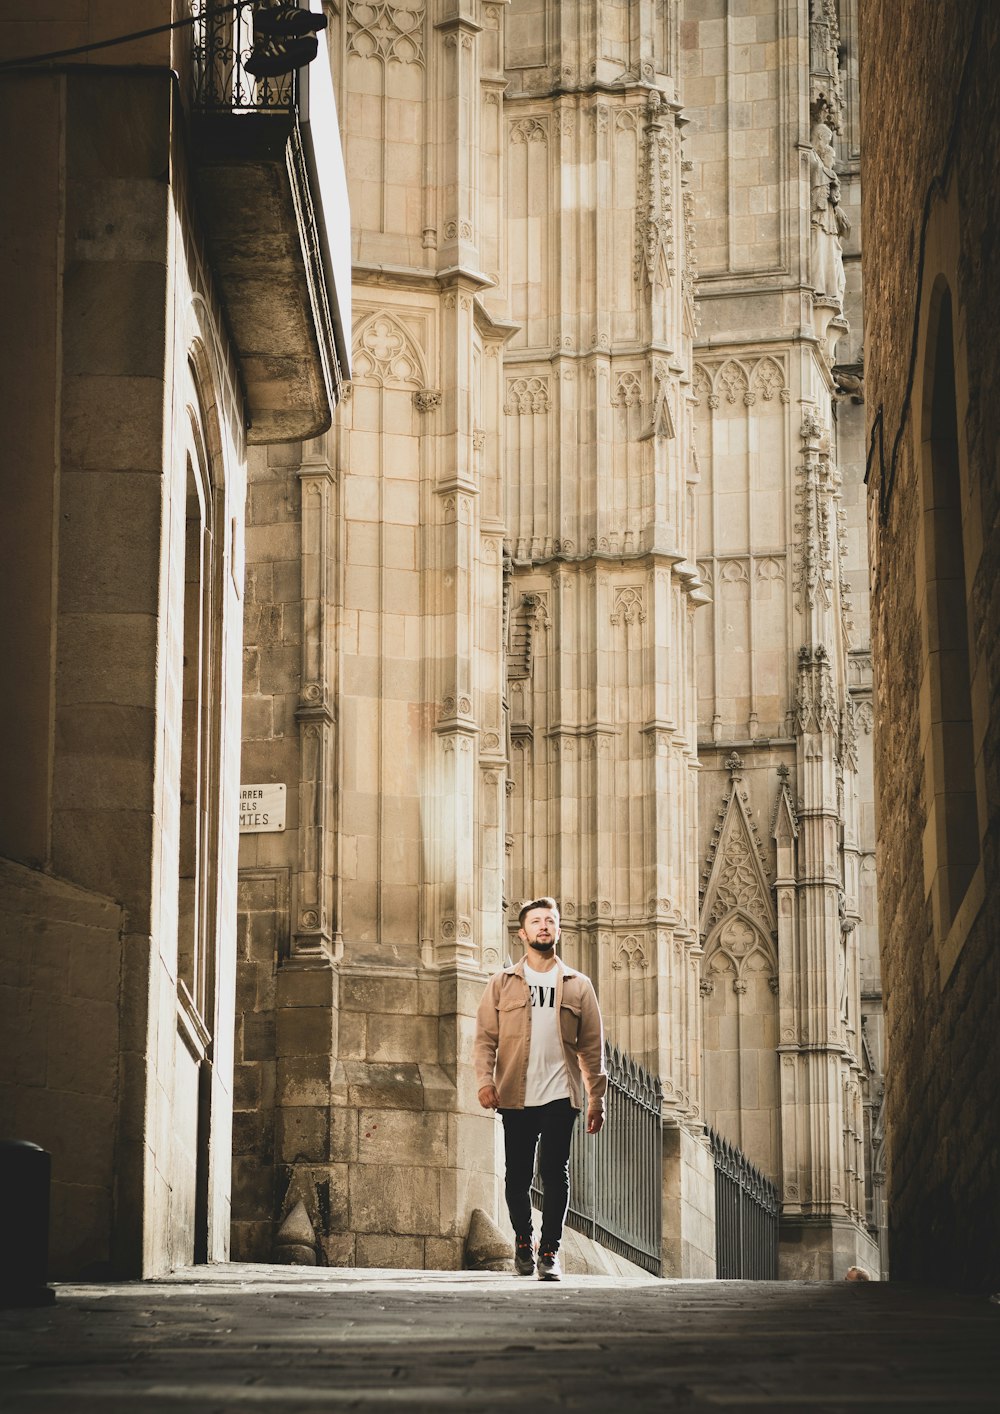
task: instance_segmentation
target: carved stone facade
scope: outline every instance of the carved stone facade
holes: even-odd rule
[[[708,1119],[777,1182],[782,1202],[781,1272],[787,1276],[830,1277],[854,1262],[877,1271],[880,1194],[873,1189],[872,1108],[881,1089],[881,1014],[875,919],[870,660],[862,476],[863,424],[857,403],[843,395],[835,370],[860,365],[861,317],[857,251],[858,165],[852,4],[757,5],[752,16],[728,20],[725,2],[693,4],[682,28],[695,235],[700,250],[694,383],[698,490],[697,565],[713,601],[696,619],[703,894],[700,927],[705,951],[705,1099]],[[782,42],[798,61],[781,62]]]
[[[683,1195],[664,1206],[667,1270],[692,1276],[714,1273],[714,1233],[700,1221],[712,1172],[704,1141],[697,875],[691,844],[696,826],[696,726],[693,689],[694,614],[706,598],[694,561],[693,518],[692,342],[695,326],[683,119],[677,71],[677,6],[651,6],[640,23],[628,25],[629,5],[515,5],[507,15],[506,161],[504,195],[507,266],[498,313],[517,324],[503,355],[508,385],[545,385],[544,407],[507,404],[503,431],[509,597],[514,606],[534,598],[545,605],[545,627],[535,638],[530,672],[508,678],[506,701],[510,755],[507,827],[510,954],[517,957],[516,900],[549,891],[562,903],[564,956],[595,979],[610,1038],[663,1079],[668,1179],[664,1191]]]
[[[477,1108],[470,1062],[472,1015],[487,973],[517,954],[516,901],[546,891],[561,900],[566,958],[595,978],[611,1039],[663,1077],[665,1261],[669,1275],[713,1274],[713,1175],[703,1127],[711,1119],[782,1185],[791,1275],[833,1275],[857,1259],[877,1267],[864,1226],[863,1103],[861,957],[874,955],[866,589],[860,484],[861,412],[838,396],[833,349],[852,365],[845,304],[858,303],[856,249],[836,211],[857,201],[849,143],[826,173],[821,255],[811,255],[811,161],[831,162],[817,125],[846,132],[834,11],[765,3],[727,29],[725,4],[473,0],[456,6],[331,4],[330,38],[352,199],[355,321],[353,390],[327,438],[251,466],[252,564],[261,638],[250,639],[244,778],[289,783],[289,829],[243,845],[248,961],[240,1024],[261,1043],[243,1055],[245,1142],[237,1157],[236,1251],[267,1259],[275,1222],[302,1197],[330,1262],[456,1266],[473,1206],[501,1216],[495,1121]],[[819,257],[847,283],[816,278]]]

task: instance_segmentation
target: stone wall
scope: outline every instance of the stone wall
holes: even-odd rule
[[[439,873],[424,853],[435,840],[434,787],[426,784],[427,714],[419,705],[426,642],[417,561],[432,580],[439,535],[416,525],[423,466],[437,440],[433,423],[418,406],[399,363],[369,379],[372,347],[399,355],[397,324],[373,320],[362,304],[355,387],[332,436],[252,454],[250,476],[244,687],[243,781],[287,784],[286,829],[243,836],[241,848],[233,1176],[233,1252],[240,1260],[274,1260],[274,1237],[283,1217],[301,1200],[312,1224],[317,1259],[332,1265],[458,1268],[470,1213],[478,1206],[498,1217],[492,1117],[479,1110],[470,1066],[471,1020],[483,984],[477,973],[435,965],[419,895],[446,897],[454,851],[442,848]],[[453,920],[440,941],[471,946]],[[442,793],[443,811],[456,802]]]
[[[333,17],[328,37],[344,128],[355,259],[354,388],[328,438],[257,461],[251,492],[244,779],[288,784],[287,832],[244,838],[238,1189],[247,1196],[236,1228],[249,1253],[268,1249],[267,1201],[279,1220],[303,1184],[307,1207],[331,1261],[396,1243],[407,1262],[430,1252],[418,1221],[395,1214],[378,1165],[407,1167],[372,1140],[370,1086],[390,1086],[383,1106],[431,1168],[478,1184],[493,1160],[467,1085],[470,1014],[478,976],[518,950],[509,902],[545,889],[561,898],[566,958],[595,976],[611,1037],[663,1075],[669,1119],[699,1131],[707,1111],[781,1182],[791,1216],[863,1218],[863,1107],[872,1073],[860,1032],[879,1004],[872,952],[871,803],[860,405],[843,400],[831,370],[838,341],[855,357],[842,306],[860,304],[855,220],[843,298],[816,284],[809,210],[821,100],[839,114],[844,207],[857,205],[857,95],[840,91],[834,11],[763,0],[737,16],[719,0],[638,9],[627,4],[477,3],[441,22],[417,0],[379,13],[352,6]],[[668,1182],[677,1221],[711,1228],[710,1206],[673,1137]],[[352,1174],[367,1152],[382,1227],[355,1202]],[[437,1141],[441,1074],[454,1089],[448,1156]],[[435,988],[448,984],[459,998],[431,1037]],[[440,1242],[454,1242],[461,1209],[442,1202]],[[407,1066],[402,1102],[382,1065]],[[408,1012],[376,1002],[413,988]],[[285,908],[283,955],[267,937]],[[372,987],[371,1014],[348,999]],[[288,901],[270,903],[280,874]]]
[[[876,706],[881,940],[890,1063],[886,1102],[890,1157],[891,1262],[895,1277],[995,1290],[1000,1274],[1000,1225],[996,1200],[1000,1146],[997,1099],[1000,974],[1000,814],[1000,634],[997,447],[1000,443],[1000,373],[994,293],[1000,281],[999,205],[996,173],[1000,104],[995,78],[1000,52],[1000,25],[994,6],[909,3],[887,6],[864,0],[860,8],[864,115],[864,257],[868,323],[869,508],[877,679]],[[949,552],[966,573],[964,587],[940,627],[931,618],[930,586],[938,574],[926,558],[939,504],[929,496],[927,425],[933,410],[931,365],[934,328],[943,291],[950,291],[957,432],[957,505],[962,527]],[[944,909],[935,882],[948,859],[950,796],[962,783],[936,780],[935,757],[950,721],[934,698],[933,658],[945,643],[967,633],[973,801],[961,811],[975,826],[980,863],[961,900]]]
[[[118,1006],[125,914],[113,901],[19,865],[0,860],[0,956],[4,979],[0,991],[0,1134],[36,1142],[52,1155],[50,1274],[55,1279],[105,1272],[111,1247],[118,1115],[117,1103],[120,1029]]]
[[[111,72],[80,66],[65,74],[37,71],[4,74],[0,102],[7,124],[31,133],[33,141],[9,145],[2,156],[4,188],[23,215],[0,232],[0,293],[37,333],[29,360],[12,340],[0,352],[0,385],[14,454],[4,466],[4,493],[15,510],[2,526],[3,653],[16,670],[0,707],[4,740],[2,853],[39,871],[38,921],[68,964],[86,943],[49,874],[121,909],[113,979],[104,926],[93,930],[94,978],[76,962],[58,979],[31,968],[21,976],[23,1016],[55,1016],[60,997],[75,1018],[79,1078],[114,1111],[112,1123],[95,1122],[85,1146],[89,1171],[114,1172],[111,1216],[97,1208],[88,1184],[65,1186],[53,1260],[64,1275],[98,1262],[135,1276],[229,1249],[229,1118],[234,965],[227,924],[235,908],[238,683],[243,510],[242,417],[236,377],[193,208],[172,79],[156,69]],[[39,1028],[20,1036],[18,1125],[33,1085],[62,1095],[58,1064]],[[18,940],[7,937],[11,967],[23,966]],[[95,1021],[78,1027],[86,1002],[94,1002]],[[117,1027],[96,1023],[112,1004]],[[112,1080],[107,1073],[110,1033],[115,1050]]]

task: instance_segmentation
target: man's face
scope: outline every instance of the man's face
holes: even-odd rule
[[[560,932],[558,911],[544,908],[537,908],[529,911],[525,916],[520,929],[520,936],[527,945],[543,953],[551,951],[557,943]]]

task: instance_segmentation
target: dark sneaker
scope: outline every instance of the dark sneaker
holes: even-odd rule
[[[558,1253],[544,1250],[539,1252],[536,1267],[538,1279],[542,1281],[560,1281],[562,1274]]]
[[[535,1269],[535,1263],[533,1245],[530,1241],[517,1240],[515,1244],[515,1252],[514,1263],[517,1276],[531,1276]]]

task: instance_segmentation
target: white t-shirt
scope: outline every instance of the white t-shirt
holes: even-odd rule
[[[529,1058],[524,1106],[539,1106],[561,1098],[569,1098],[571,1094],[560,1035],[558,1012],[556,1008],[556,981],[559,970],[557,966],[546,972],[537,971],[525,964],[524,977],[528,985],[532,1009]]]

